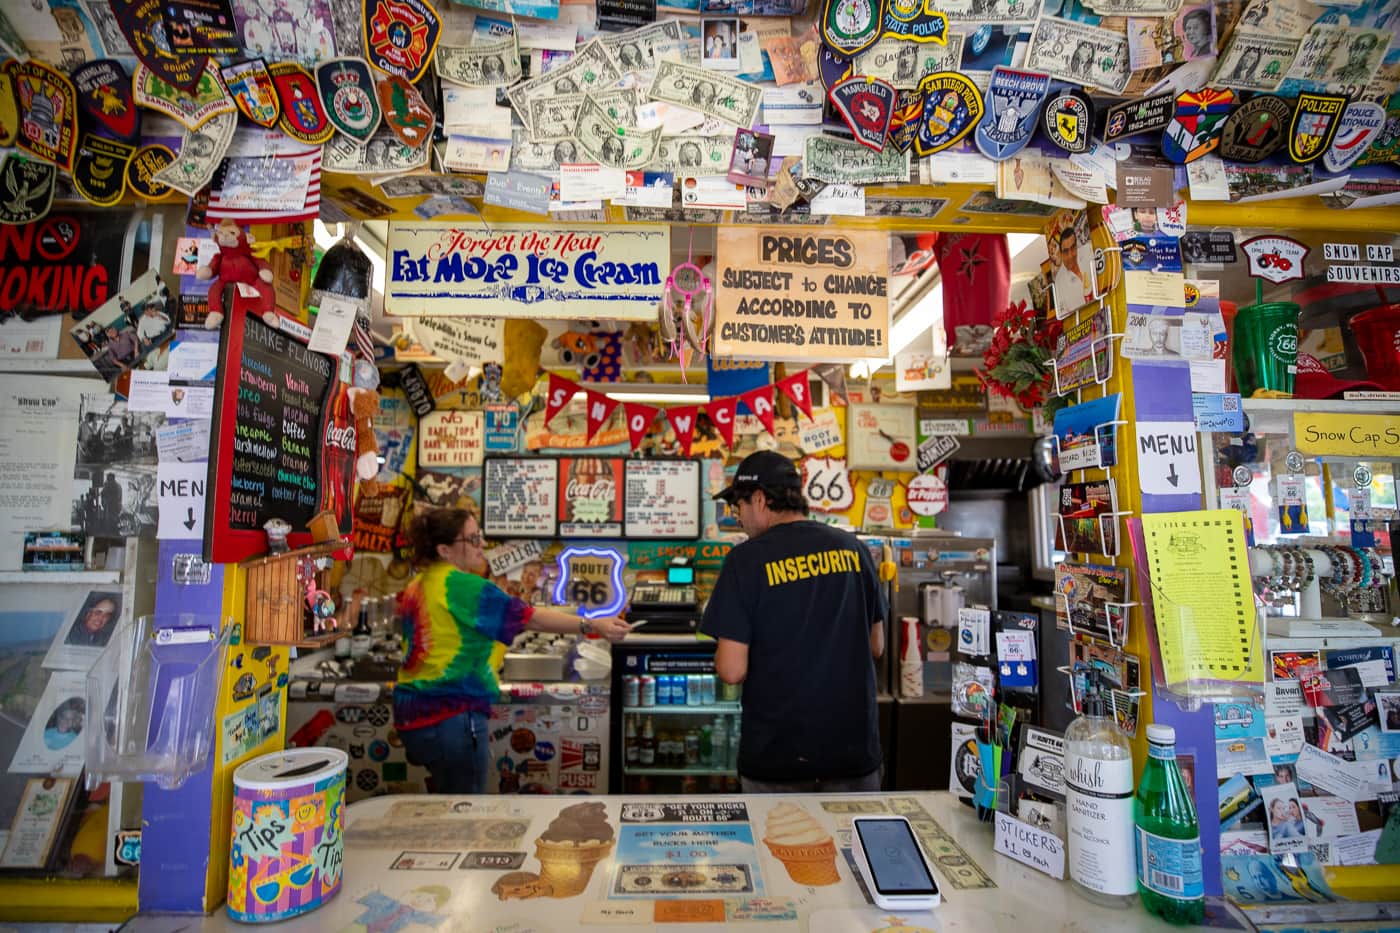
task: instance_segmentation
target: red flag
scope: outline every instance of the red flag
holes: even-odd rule
[[[775,428],[773,400],[773,384],[761,386],[742,394],[738,398],[761,422],[770,434],[774,434]]]
[[[807,369],[787,377],[777,383],[777,387],[803,411],[809,419],[812,419],[810,389]]]
[[[666,409],[666,415],[676,435],[684,456],[690,456],[694,430],[700,406],[690,405],[670,408]]]
[[[586,438],[590,442],[597,431],[608,422],[619,403],[607,395],[589,390],[585,390],[587,433]]]
[[[548,378],[548,385],[545,409],[545,425],[547,426],[552,419],[572,398],[576,392],[580,391],[581,387],[571,380],[549,373]]]
[[[721,397],[713,400],[706,405],[705,409],[710,418],[724,439],[727,446],[733,447],[734,424],[738,401],[737,397]]]
[[[628,402],[623,404],[625,417],[629,434],[631,448],[634,452],[640,445],[654,421],[659,409],[640,403]]]
[[[943,284],[943,313],[948,349],[961,345],[962,352],[974,352],[981,342],[989,339],[993,315],[1008,305],[1010,284],[1010,261],[1008,245],[1005,234],[954,233],[941,235],[935,246]],[[985,336],[979,342],[978,327]]]

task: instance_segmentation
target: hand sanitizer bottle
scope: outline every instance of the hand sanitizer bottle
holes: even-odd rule
[[[1131,747],[1112,716],[1105,715],[1103,691],[1092,680],[1082,704],[1083,714],[1069,725],[1065,733],[1066,800],[1068,820],[1068,867],[1072,883],[1083,897],[1105,906],[1128,907],[1136,900],[1137,883],[1134,838],[1134,777]]]

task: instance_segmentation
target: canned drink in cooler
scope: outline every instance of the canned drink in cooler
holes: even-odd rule
[[[692,674],[687,676],[687,697],[686,704],[689,706],[698,706],[702,704],[703,689],[702,685],[703,675]]]
[[[640,677],[633,675],[628,675],[623,678],[623,705],[633,707],[641,705],[641,692]]]
[[[702,675],[701,682],[702,692],[701,701],[701,705],[714,705],[716,701],[716,675],[712,674]]]
[[[672,675],[671,680],[670,701],[672,705],[687,705],[688,701],[688,679],[686,675]]]
[[[657,705],[658,699],[658,692],[656,678],[650,675],[642,675],[639,679],[640,683],[639,687],[640,701],[640,705],[645,706],[652,706]]]

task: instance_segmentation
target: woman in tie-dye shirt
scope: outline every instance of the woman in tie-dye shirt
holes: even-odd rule
[[[488,719],[490,706],[499,697],[499,684],[490,660],[496,644],[509,644],[524,629],[563,634],[595,634],[620,642],[631,626],[613,616],[588,620],[557,609],[532,606],[509,595],[480,575],[487,567],[477,518],[465,509],[439,509],[415,517],[409,533],[422,570],[403,592],[398,608],[405,656],[394,692],[394,720],[410,762],[428,768],[434,793],[484,793],[489,769]]]

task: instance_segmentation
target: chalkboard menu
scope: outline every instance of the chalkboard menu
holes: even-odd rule
[[[556,536],[557,525],[555,502],[559,468],[558,460],[550,458],[487,457],[484,462],[482,531],[486,536],[494,538],[551,538]]]
[[[486,457],[483,478],[483,533],[490,538],[698,539],[701,529],[701,466],[699,460],[629,459],[624,457],[571,455],[559,457]]]
[[[679,539],[692,540],[701,536],[702,502],[701,465],[698,460],[672,459],[630,459],[625,461],[624,486],[624,536],[628,538]]]
[[[215,404],[215,419],[206,504],[206,559],[221,562],[240,561],[266,552],[265,522],[284,519],[293,529],[292,546],[309,543],[308,523],[323,509],[332,510],[343,533],[351,529],[350,505],[356,444],[345,385],[339,379],[337,360],[307,349],[305,328],[284,317],[280,328],[273,328],[255,315],[246,314],[237,301],[222,330]]]

